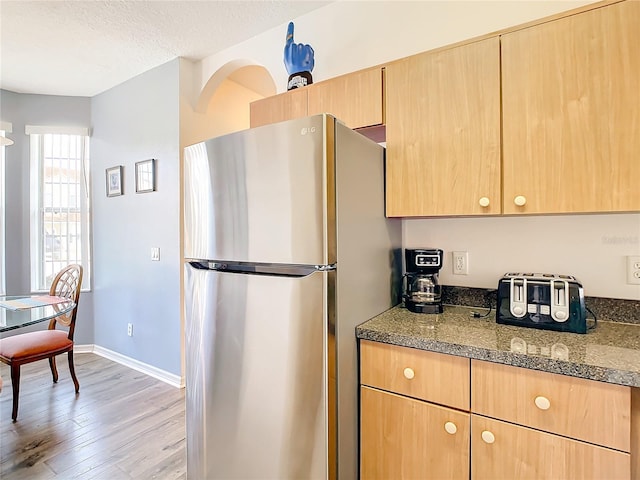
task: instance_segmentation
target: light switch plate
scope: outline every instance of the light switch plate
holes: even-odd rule
[[[160,259],[160,251],[159,247],[152,247],[151,250],[151,260],[154,261],[159,261]]]

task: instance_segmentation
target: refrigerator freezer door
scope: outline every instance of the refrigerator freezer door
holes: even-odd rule
[[[326,264],[325,223],[326,170],[325,165],[325,115],[311,117],[275,124],[222,136],[187,147],[184,152],[184,256],[188,259],[207,259],[254,262],[301,264]]]
[[[327,479],[327,379],[325,346],[327,341],[326,320],[326,288],[328,276],[336,272],[319,272],[301,277],[275,276],[233,273],[199,269],[185,264],[185,280],[187,413],[187,474],[189,479]]]

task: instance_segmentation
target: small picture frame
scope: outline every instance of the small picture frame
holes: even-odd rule
[[[156,191],[155,170],[155,159],[144,160],[146,161],[135,162],[135,177],[136,193],[144,193]]]
[[[106,193],[107,197],[111,197],[123,195],[123,185],[122,181],[123,175],[123,166],[114,166],[116,167],[106,168]]]

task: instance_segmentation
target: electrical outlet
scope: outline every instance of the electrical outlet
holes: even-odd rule
[[[627,264],[627,284],[636,285],[640,285],[640,256],[626,256]]]
[[[453,274],[460,275],[468,275],[468,252],[464,251],[452,251],[453,263]]]
[[[160,259],[160,251],[159,247],[152,247],[151,250],[151,260],[154,261],[159,261]]]
[[[132,323],[128,323],[127,327],[128,327],[127,331],[127,335],[129,336],[133,336],[133,325]]]

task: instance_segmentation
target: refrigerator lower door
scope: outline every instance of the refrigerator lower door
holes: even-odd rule
[[[327,479],[328,433],[326,351],[327,338],[326,319],[327,277],[335,272],[318,272],[300,277],[233,273],[196,268],[186,263],[185,280],[187,415],[187,476],[190,480],[231,479]]]

